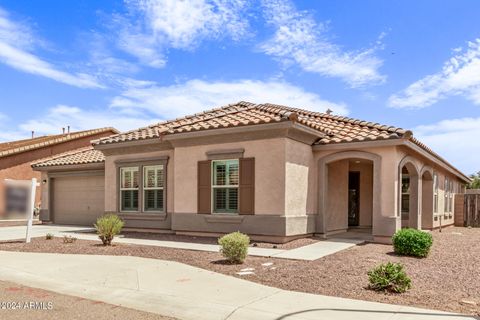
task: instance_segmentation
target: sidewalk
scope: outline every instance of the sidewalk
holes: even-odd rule
[[[249,248],[248,254],[253,256],[270,257],[312,261],[351,247],[364,242],[365,241],[350,239],[337,239],[322,240],[316,243],[298,248],[288,250],[253,247]],[[214,252],[219,252],[220,247],[218,245],[187,242],[126,238],[117,237],[114,242],[119,243],[152,246],[157,246],[170,248]],[[40,225],[32,227],[32,237],[44,237],[48,232],[58,237],[62,237],[65,235],[70,235],[82,240],[100,241],[96,235],[91,233],[95,230],[93,228],[55,225]],[[25,235],[25,227],[14,226],[16,227],[5,227],[0,229],[0,240],[7,240],[24,239]]]
[[[175,262],[124,256],[64,255],[58,254],[8,252],[0,251],[0,280],[7,280],[27,286],[34,287],[159,314],[180,319],[204,320],[229,319],[302,320],[325,319],[432,320],[436,319],[455,320],[475,319],[471,317],[415,308],[286,291],[265,286]]]

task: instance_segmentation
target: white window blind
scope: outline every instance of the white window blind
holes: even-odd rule
[[[212,193],[213,211],[216,213],[234,213],[238,212],[238,197],[239,175],[239,160],[216,160],[212,162]]]
[[[164,211],[164,165],[155,165],[153,166],[143,166],[143,178],[144,210],[147,211]]]
[[[138,211],[139,193],[139,171],[138,167],[124,167],[120,169],[120,175],[121,211]]]

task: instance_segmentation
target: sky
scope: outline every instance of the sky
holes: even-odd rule
[[[262,0],[170,0],[82,1],[46,0],[42,1],[0,0],[0,141],[29,138],[33,129],[36,135],[61,133],[63,127],[79,130],[110,126],[124,131],[243,100],[258,103],[270,102],[318,111],[332,110],[336,114],[411,129],[416,137],[467,174],[480,171],[480,2],[476,0],[390,0],[350,0],[294,1]]]

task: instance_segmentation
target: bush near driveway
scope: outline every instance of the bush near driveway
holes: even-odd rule
[[[388,263],[380,265],[368,272],[369,281],[370,283],[369,288],[376,291],[386,291],[396,293],[402,293],[406,291],[411,288],[411,279],[407,275],[403,268],[403,265],[399,263],[394,263],[388,262]]]
[[[248,251],[248,247],[250,242],[250,238],[246,235],[239,232],[233,232],[222,237],[217,241],[221,247],[220,252],[229,262],[234,263],[243,263],[247,255]]]
[[[63,243],[68,244],[74,243],[77,239],[77,238],[70,235],[64,235],[63,239]]]
[[[110,245],[114,238],[114,236],[119,234],[124,225],[123,220],[114,214],[107,214],[98,218],[94,225],[97,231],[99,237],[104,245]]]
[[[402,255],[413,256],[422,258],[427,256],[433,243],[433,238],[431,234],[420,230],[408,228],[406,229],[402,229],[396,232],[392,238],[395,253]]]

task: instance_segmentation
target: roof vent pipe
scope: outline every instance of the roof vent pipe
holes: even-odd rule
[[[65,127],[63,127],[62,130],[62,134],[65,134]]]
[[[67,129],[67,133],[70,134],[70,127],[68,124]]]
[[[31,137],[33,140],[34,136],[34,131],[31,131]]]

